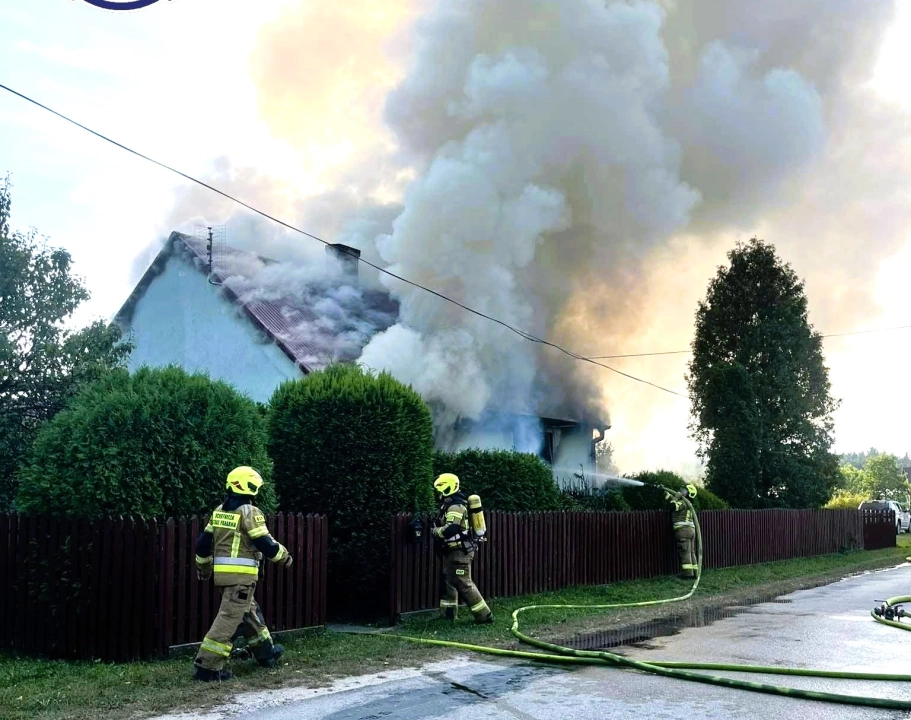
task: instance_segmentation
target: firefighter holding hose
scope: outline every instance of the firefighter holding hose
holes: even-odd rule
[[[477,530],[483,528],[483,516],[480,512],[480,497],[473,495],[467,498],[460,491],[459,477],[451,473],[443,473],[434,480],[434,488],[440,507],[434,526],[433,535],[442,553],[445,585],[440,602],[440,613],[445,619],[456,620],[460,595],[465,601],[478,624],[493,622],[492,612],[471,578],[471,566],[477,547],[479,538]],[[471,520],[480,515],[480,525],[476,528]]]
[[[696,485],[688,484],[674,495],[665,491],[665,497],[673,504],[672,519],[674,532],[681,566],[679,577],[683,579],[692,579],[696,577],[697,561],[695,550],[695,525],[693,519],[693,512],[683,498],[688,498],[691,502],[696,498],[697,492]]]

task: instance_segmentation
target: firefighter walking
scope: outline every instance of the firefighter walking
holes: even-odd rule
[[[695,527],[692,512],[687,504],[683,500],[684,496],[692,502],[696,497],[697,491],[696,485],[689,484],[673,495],[666,492],[665,495],[673,506],[672,517],[673,526],[680,562],[680,577],[686,579],[696,578],[697,560],[695,550]]]
[[[219,681],[231,679],[232,674],[224,668],[225,661],[230,657],[235,639],[245,637],[251,653],[261,666],[272,667],[285,650],[282,646],[274,643],[254,596],[261,561],[263,557],[285,567],[292,565],[292,557],[286,548],[272,538],[266,525],[263,512],[252,503],[264,482],[257,471],[250,467],[242,466],[234,469],[227,477],[226,487],[228,492],[224,502],[215,509],[209,523],[197,539],[195,560],[199,580],[212,578],[221,595],[219,611],[195,658],[195,679],[202,681]]]
[[[471,578],[471,565],[477,548],[478,538],[470,521],[470,501],[476,501],[475,513],[480,513],[480,499],[475,496],[467,498],[460,491],[460,480],[455,474],[443,473],[434,482],[434,487],[440,506],[433,533],[443,556],[443,566],[445,585],[440,602],[440,614],[451,621],[456,619],[460,597],[466,602],[477,623],[493,623],[492,612]]]

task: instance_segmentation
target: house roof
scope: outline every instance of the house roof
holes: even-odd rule
[[[246,268],[280,265],[276,261],[230,247],[220,247],[214,258],[209,282],[219,286],[229,300],[236,303],[257,328],[278,345],[289,358],[305,373],[326,366],[330,361],[354,361],[371,337],[395,323],[398,317],[398,302],[384,292],[356,287],[358,283],[314,282],[295,288],[295,292],[265,292],[258,282],[243,272]],[[205,240],[172,231],[167,243],[145,273],[113,320],[124,327],[130,324],[137,304],[153,281],[175,254],[181,253],[199,270],[202,277],[208,276],[207,244]]]
[[[172,231],[168,241],[148,268],[113,320],[123,328],[130,327],[136,306],[156,277],[162,273],[169,260],[178,254],[198,269],[201,278],[218,285],[228,300],[235,303],[252,323],[273,342],[305,373],[320,369],[333,361],[355,361],[372,336],[398,321],[399,303],[386,292],[359,287],[356,281],[344,284],[337,281],[313,281],[297,285],[291,293],[265,293],[254,268],[270,267],[279,268],[283,263],[231,247],[220,246],[213,257],[212,274],[208,273],[207,240]],[[539,417],[549,426],[575,425],[581,418],[548,418],[542,406]],[[592,423],[603,429],[612,426],[608,420],[600,420]],[[498,412],[516,414],[505,407]]]

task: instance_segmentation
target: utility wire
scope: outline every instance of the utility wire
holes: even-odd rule
[[[641,353],[610,355],[594,356],[590,359],[607,359],[630,358],[653,356],[659,356],[683,354],[688,354],[692,352],[691,350],[678,350],[673,351]],[[911,325],[902,325],[893,327],[853,331],[820,335],[821,338],[829,338],[850,336],[864,334],[887,332],[907,329],[911,329]]]
[[[683,394],[616,369],[593,358],[582,356],[554,343],[512,326],[505,322],[474,309],[437,291],[402,277],[351,253],[344,252],[358,261],[400,281],[429,293],[470,313],[499,325],[527,340],[555,349],[576,360],[593,364],[635,381],[640,382],[673,395],[685,398]],[[128,147],[78,122],[7,86],[0,84],[0,88],[42,109],[47,111],[105,141],[222,196],[273,222],[328,246],[329,242],[266,213],[219,189],[185,173]]]

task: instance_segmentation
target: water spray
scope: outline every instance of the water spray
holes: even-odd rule
[[[646,485],[643,482],[626,477],[594,472],[596,473],[585,473],[584,477],[593,480],[602,480],[605,484],[618,485],[622,485],[636,487],[640,487]],[[554,474],[564,474],[573,475],[579,471],[564,467],[553,467]]]

